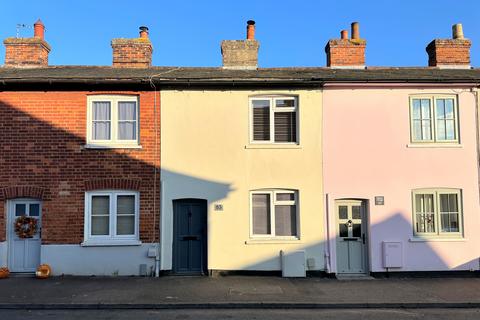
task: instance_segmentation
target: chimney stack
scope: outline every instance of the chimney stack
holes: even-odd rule
[[[113,67],[134,68],[147,68],[151,66],[153,48],[148,36],[148,27],[140,26],[139,38],[131,38],[127,39],[123,38],[113,39],[111,43],[113,51]]]
[[[429,58],[428,65],[432,67],[459,69],[466,69],[470,68],[470,53],[471,41],[464,38],[463,32],[463,28],[461,24],[456,24],[452,26],[452,39],[435,39],[431,42],[430,42],[426,48]]]
[[[327,55],[327,66],[334,68],[351,68],[355,69],[360,68],[365,68],[365,56],[366,40],[360,38],[359,27],[359,23],[354,21],[351,25],[351,39],[348,39],[348,30],[341,30],[341,39],[333,39],[329,40],[325,48],[325,51]]]
[[[48,55],[51,49],[47,42],[44,39],[45,28],[40,19],[34,24],[34,37],[28,38],[8,38],[3,41],[6,48],[5,61],[5,67],[28,67],[32,68],[37,67],[48,67]]]
[[[223,68],[228,69],[256,69],[258,65],[258,56],[259,42],[254,39],[255,29],[255,23],[252,19],[247,22],[247,40],[225,40],[221,42],[221,48]]]

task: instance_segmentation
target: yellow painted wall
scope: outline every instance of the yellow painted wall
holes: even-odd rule
[[[199,198],[208,200],[208,268],[215,270],[280,270],[279,250],[290,250],[305,249],[307,258],[315,258],[315,270],[324,270],[324,209],[322,191],[322,156],[321,152],[322,108],[322,95],[320,90],[277,90],[273,91],[161,91],[161,149],[162,187],[161,268],[165,270],[171,269],[172,259],[172,217],[173,213],[172,200],[184,198]],[[299,103],[299,146],[274,148],[269,147],[251,148],[249,141],[249,97],[263,94],[297,95]],[[272,240],[256,241],[250,238],[250,191],[258,188],[282,188],[299,190],[299,240],[278,241]],[[214,211],[214,204],[223,204],[223,211]]]

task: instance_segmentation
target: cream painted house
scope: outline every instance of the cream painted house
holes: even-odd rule
[[[162,90],[162,113],[161,131],[162,187],[161,269],[179,272],[196,272],[202,263],[202,270],[281,270],[280,252],[304,251],[307,270],[324,270],[324,246],[321,149],[322,97],[320,89],[208,90]],[[175,216],[183,214],[185,209],[194,215],[203,210],[207,214],[202,222],[194,219],[189,222]],[[201,236],[193,235],[196,231],[187,228],[196,229],[199,222],[206,229]],[[203,235],[205,239],[203,244],[198,241]],[[198,250],[204,253],[199,257]]]

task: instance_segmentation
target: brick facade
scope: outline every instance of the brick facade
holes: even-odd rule
[[[155,126],[160,124],[160,110],[154,110],[154,92],[131,92],[52,91],[48,92],[0,92],[0,142],[2,151],[0,158],[0,241],[6,241],[6,225],[5,200],[16,197],[26,197],[41,198],[43,202],[42,217],[42,244],[78,244],[83,241],[84,231],[84,195],[86,190],[103,189],[127,189],[140,191],[140,240],[144,242],[158,241],[159,205],[160,128]],[[140,139],[141,149],[85,149],[87,120],[87,96],[93,94],[131,94],[139,96],[140,124]]]

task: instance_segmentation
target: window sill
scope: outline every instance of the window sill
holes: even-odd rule
[[[406,145],[407,148],[463,148],[463,145],[462,145],[458,143],[411,143]]]
[[[468,241],[464,238],[432,238],[413,237],[409,239],[409,242],[465,242]]]
[[[245,145],[245,149],[302,149],[302,146],[298,144],[275,144],[271,143],[273,144],[251,144]]]
[[[104,241],[96,240],[98,241],[93,240],[89,240],[82,242],[80,245],[83,247],[97,247],[104,246],[102,247],[119,246],[139,246],[143,243],[142,242],[138,240],[118,240]]]
[[[258,239],[250,239],[245,241],[246,246],[247,245],[258,244],[299,244],[304,243],[298,238],[267,238],[263,239],[262,238]]]
[[[140,145],[109,145],[91,144],[87,144],[82,147],[85,149],[141,149],[144,148]]]

